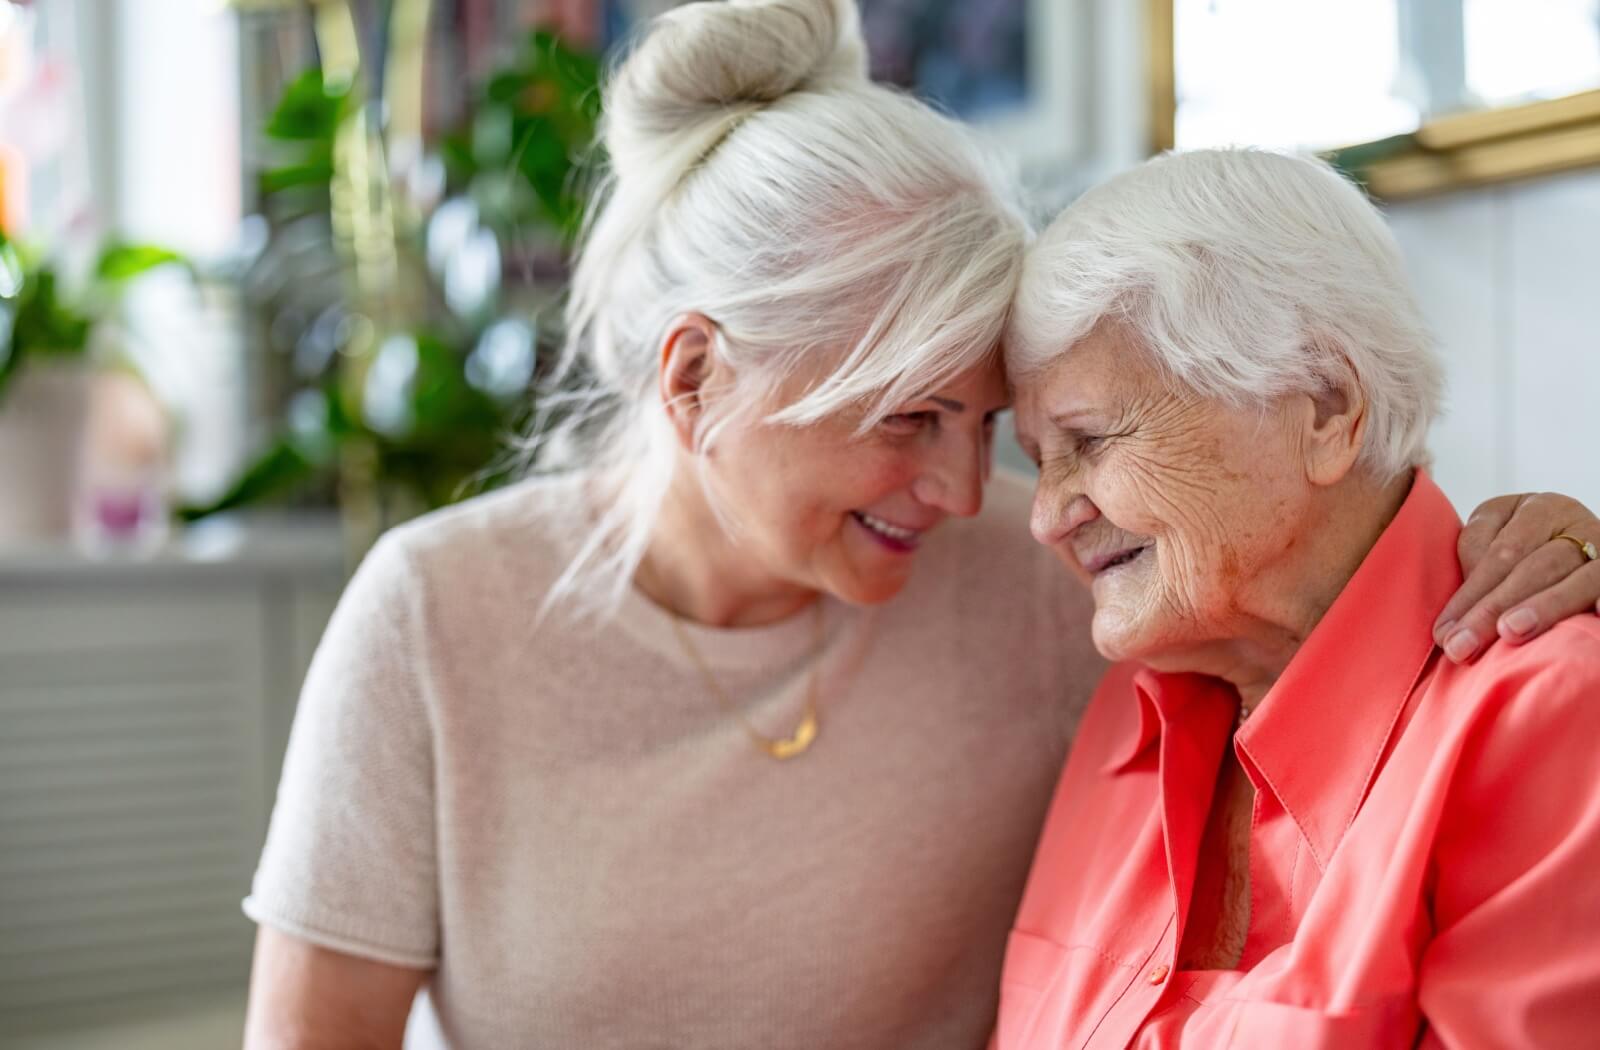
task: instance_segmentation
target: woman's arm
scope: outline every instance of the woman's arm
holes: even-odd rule
[[[400,1050],[414,996],[427,976],[426,971],[376,962],[321,947],[262,925],[257,932],[243,1050]]]
[[[1514,645],[1529,641],[1563,619],[1600,609],[1600,561],[1587,561],[1576,544],[1553,538],[1564,532],[1600,546],[1600,520],[1578,501],[1552,492],[1498,497],[1474,509],[1460,537],[1459,550],[1466,581],[1437,619],[1433,637],[1454,662],[1470,662],[1498,637]]]
[[[415,991],[438,963],[440,937],[433,760],[432,684],[426,673],[425,581],[393,532],[369,553],[345,590],[310,667],[297,711],[268,835],[244,912],[259,924],[245,1042],[252,1050],[399,1049]]]

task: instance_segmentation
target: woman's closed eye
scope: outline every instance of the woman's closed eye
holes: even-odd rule
[[[1049,450],[1024,444],[1023,449],[1040,469],[1075,469],[1085,461],[1092,461],[1105,450],[1110,440],[1123,435],[1092,433],[1074,430],[1061,432],[1061,441],[1052,441]]]
[[[944,424],[941,411],[934,409],[922,409],[892,414],[883,417],[879,425],[886,433],[899,437],[911,437],[927,432],[938,432]],[[982,418],[982,440],[986,446],[992,443],[999,416],[1005,410],[1001,409],[985,414]]]
[[[1102,448],[1107,439],[1107,435],[1102,435],[1087,433],[1075,433],[1070,438],[1073,450],[1077,455],[1092,455]]]
[[[880,422],[884,429],[895,434],[911,435],[930,427],[937,427],[939,423],[939,413],[934,410],[922,410],[888,415]]]

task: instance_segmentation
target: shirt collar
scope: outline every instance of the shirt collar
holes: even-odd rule
[[[1132,680],[1133,693],[1138,713],[1138,723],[1134,733],[1125,738],[1102,768],[1104,773],[1117,774],[1126,771],[1144,751],[1153,745],[1161,734],[1162,724],[1155,698],[1160,695],[1161,677],[1148,669],[1142,669],[1136,672]]]
[[[1319,864],[1325,866],[1360,804],[1404,704],[1433,651],[1432,623],[1461,582],[1456,543],[1462,526],[1450,502],[1426,473],[1418,471],[1401,509],[1234,740],[1255,768],[1257,789],[1271,792],[1298,824]],[[1167,731],[1174,730],[1187,712],[1237,702],[1230,690],[1203,676],[1162,674],[1143,668],[1132,679],[1140,722],[1103,768],[1109,775],[1124,772]]]
[[[1216,679],[1196,674],[1164,674],[1142,667],[1133,675],[1132,684],[1139,717],[1137,729],[1125,739],[1102,768],[1103,772],[1115,775],[1126,771],[1167,732],[1201,732],[1207,728],[1227,731],[1235,717],[1237,698],[1230,687]]]
[[[1432,623],[1462,581],[1456,546],[1462,526],[1450,502],[1426,473],[1419,471],[1399,512],[1236,737],[1238,749],[1255,767],[1257,789],[1271,792],[1299,826],[1319,865],[1324,868],[1362,802],[1405,703],[1433,653]]]

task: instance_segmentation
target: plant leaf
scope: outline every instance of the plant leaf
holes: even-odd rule
[[[326,188],[333,178],[334,170],[331,161],[319,159],[304,163],[289,164],[260,173],[258,183],[261,193],[265,196],[277,194],[296,187],[313,186]]]
[[[349,100],[349,90],[335,89],[325,85],[320,67],[312,67],[289,84],[265,127],[265,134],[274,139],[299,142],[331,142],[346,111]]]
[[[214,514],[263,501],[284,493],[315,476],[318,467],[299,450],[292,438],[279,438],[251,463],[229,489],[211,503],[185,506],[177,510],[177,517],[186,522],[192,522]]]
[[[5,392],[13,375],[21,364],[22,349],[13,338],[16,307],[10,300],[0,299],[0,403],[3,403]]]
[[[182,255],[170,249],[155,245],[143,244],[124,244],[111,246],[102,252],[97,264],[95,274],[98,279],[111,282],[122,282],[141,275],[161,266],[175,264],[188,267],[188,262]]]
[[[83,353],[87,348],[91,325],[89,320],[60,301],[56,292],[56,277],[52,269],[40,268],[29,282],[19,302],[12,331],[13,355],[24,353],[46,353],[58,355],[74,355]]]

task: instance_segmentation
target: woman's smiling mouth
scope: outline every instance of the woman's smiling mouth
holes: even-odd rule
[[[1098,555],[1086,560],[1082,563],[1085,570],[1092,576],[1098,576],[1108,571],[1130,564],[1151,548],[1154,544],[1146,544],[1142,546],[1131,547]]]
[[[863,527],[863,531],[886,548],[897,553],[909,553],[915,550],[924,530],[913,529],[896,525],[861,511],[852,511],[849,516]]]

